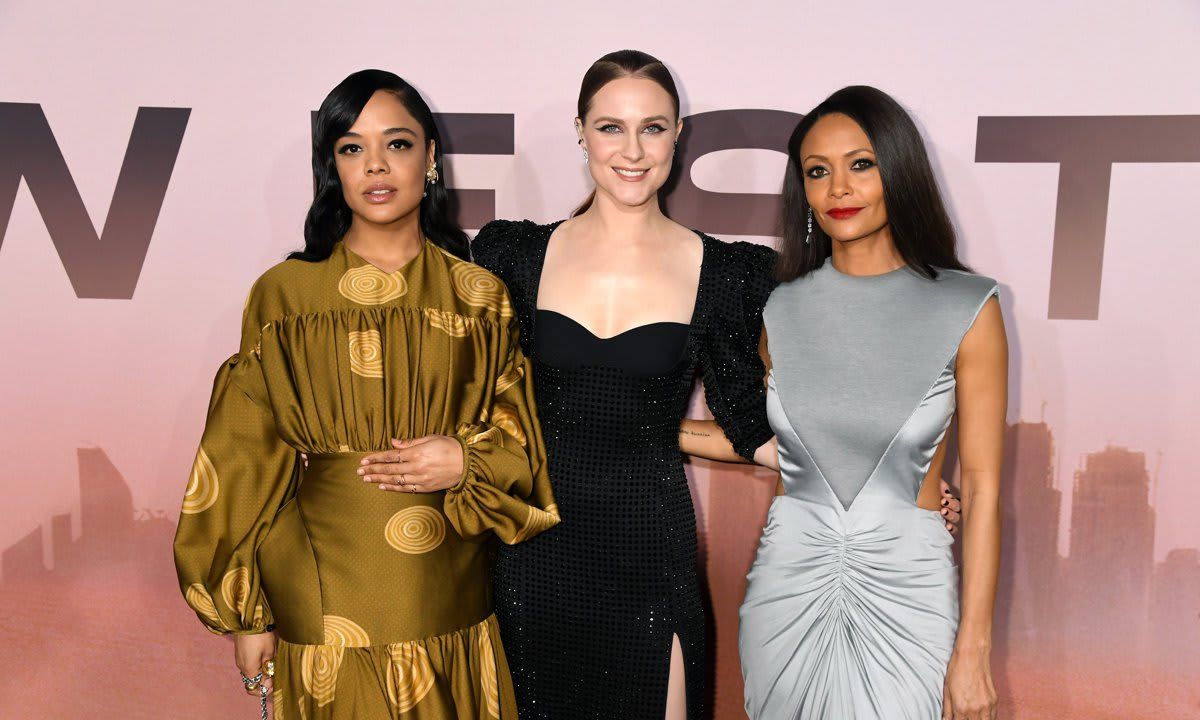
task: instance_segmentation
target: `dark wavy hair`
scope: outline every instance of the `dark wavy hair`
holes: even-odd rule
[[[394,94],[420,125],[427,140],[434,143],[434,161],[439,177],[437,182],[427,184],[425,197],[421,201],[419,209],[421,231],[429,241],[460,258],[469,259],[468,238],[450,213],[443,163],[443,143],[430,108],[415,88],[394,73],[369,68],[351,74],[335,87],[323,101],[317,113],[313,135],[312,160],[315,194],[304,224],[305,248],[290,254],[288,258],[314,262],[326,260],[351,226],[352,213],[344,198],[335,163],[334,144],[348,132],[375,91],[385,91]]]
[[[802,141],[820,118],[833,114],[843,114],[855,121],[868,137],[873,148],[881,178],[889,225],[898,253],[913,270],[928,278],[936,277],[938,268],[969,270],[956,256],[956,234],[947,212],[921,136],[913,120],[898,102],[884,92],[870,86],[849,86],[835,92],[804,116],[791,134],[787,147],[789,158],[784,178],[781,229],[781,252],[776,267],[777,280],[786,281],[801,277],[820,267],[832,253],[832,240],[814,222],[811,243],[806,243],[808,204],[805,193],[800,148]]]
[[[577,103],[577,116],[582,122],[590,108],[593,99],[600,89],[613,80],[630,77],[652,80],[663,88],[671,96],[677,120],[680,112],[680,98],[673,78],[668,68],[661,61],[645,52],[634,50],[621,50],[606,54],[592,64],[583,77]],[[584,213],[593,203],[595,195],[594,190],[583,203],[572,212],[571,217]]]

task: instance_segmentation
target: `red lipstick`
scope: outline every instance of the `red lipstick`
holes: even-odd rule
[[[861,207],[844,207],[842,208],[834,208],[826,211],[826,214],[834,219],[839,220],[851,218],[865,208]]]

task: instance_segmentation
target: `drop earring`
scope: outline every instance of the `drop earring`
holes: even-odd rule
[[[426,177],[426,185],[425,190],[423,193],[423,197],[427,197],[428,193],[428,188],[429,186],[437,183],[439,176],[436,166],[432,166],[427,170]]]
[[[583,162],[585,165],[588,164],[589,160],[589,156],[588,152],[586,148],[583,148]]]
[[[805,245],[810,245],[812,241],[813,225],[813,218],[812,209],[809,207],[807,214],[807,234],[805,240]]]

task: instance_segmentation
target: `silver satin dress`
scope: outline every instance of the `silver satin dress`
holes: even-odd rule
[[[844,275],[828,261],[816,272],[777,287],[763,311],[773,369],[768,379],[768,417],[778,439],[780,470],[785,493],[773,500],[740,612],[739,646],[745,683],[747,713],[755,720],[937,720],[941,717],[943,682],[958,624],[957,568],[951,553],[952,540],[939,513],[916,506],[918,492],[955,411],[955,358],[962,338],[997,287],[991,278],[943,269],[933,281],[905,268],[871,278]]]

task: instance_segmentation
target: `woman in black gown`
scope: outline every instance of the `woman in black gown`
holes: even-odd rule
[[[772,250],[747,243],[727,243],[682,228],[661,215],[656,194],[668,174],[678,125],[678,97],[666,67],[643,53],[623,50],[600,59],[583,79],[577,128],[598,189],[568,223],[584,227],[590,219],[611,230],[618,212],[640,211],[649,227],[662,227],[662,254],[678,243],[696,246],[698,284],[693,267],[687,283],[697,283],[689,322],[654,321],[602,338],[570,316],[546,308],[592,302],[592,298],[546,297],[557,284],[551,273],[572,263],[555,261],[543,275],[547,252],[624,252],[621,237],[601,238],[585,251],[561,223],[494,221],[481,230],[473,245],[474,260],[507,283],[520,324],[522,349],[533,360],[535,394],[562,524],[519,546],[502,546],[495,572],[495,602],[522,720],[604,718],[661,720],[667,707],[674,638],[678,638],[688,719],[705,717],[707,706],[704,618],[697,575],[696,520],[677,439],[697,370],[702,374],[710,409],[738,451],[747,458],[772,435],[765,416],[762,363],[757,353],[762,308],[771,289]],[[659,124],[671,135],[616,118],[593,119],[592,99],[608,84],[625,77],[653,80],[672,99],[674,116]],[[645,147],[617,152],[613,162],[600,146],[636,132]],[[603,177],[615,169],[627,175],[646,169],[649,186]],[[667,304],[649,296],[634,299],[657,321]],[[655,162],[654,149],[665,140],[662,162]]]
[[[679,447],[679,432],[697,372],[702,375],[709,407],[735,449],[747,459],[773,435],[765,414],[764,366],[757,352],[763,306],[772,287],[773,250],[743,242],[725,243],[678,225],[662,214],[657,194],[669,175],[681,126],[678,94],[667,67],[646,53],[622,50],[599,59],[583,78],[576,124],[583,155],[596,186],[592,196],[568,220],[550,224],[496,221],[482,228],[472,246],[474,260],[506,282],[519,323],[521,348],[532,361],[536,402],[561,524],[519,545],[501,546],[494,573],[495,606],[521,720],[695,720],[708,717],[706,629],[697,572],[696,520]],[[404,470],[392,451],[368,456],[366,472],[383,483]]]

